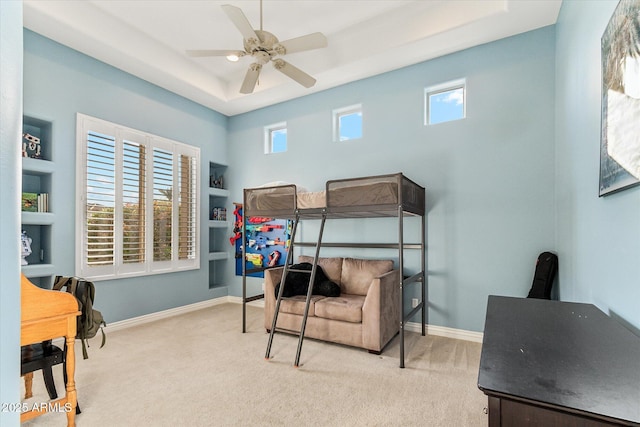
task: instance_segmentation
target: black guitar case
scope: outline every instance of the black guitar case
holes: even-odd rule
[[[547,299],[551,299],[551,292],[553,284],[558,268],[558,257],[554,254],[550,252],[543,252],[538,256],[532,285],[527,298]]]

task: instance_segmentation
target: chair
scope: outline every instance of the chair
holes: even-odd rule
[[[65,379],[65,396],[49,403],[48,407],[58,405],[63,408],[67,404],[72,408],[77,408],[77,402],[74,375],[75,367],[75,353],[76,319],[79,314],[77,300],[71,295],[67,293],[41,289],[31,283],[23,274],[21,280],[21,349],[33,365],[20,369],[28,374],[25,382],[29,391],[32,372],[41,368],[45,377],[50,373],[52,366],[58,363],[64,363]],[[46,412],[48,408],[41,407],[21,414],[21,422],[34,418]],[[50,339],[64,337],[65,341],[65,351],[51,344]],[[71,427],[75,426],[75,410],[71,410],[66,413],[67,417],[67,425]],[[45,380],[49,394],[51,395],[50,387]],[[54,383],[51,378],[50,384]]]
[[[21,375],[25,380],[25,399],[32,397],[32,387],[33,371],[42,370],[44,382],[48,395],[51,400],[57,399],[57,393],[52,370],[53,366],[62,363],[64,383],[66,384],[67,378],[65,359],[65,351],[52,344],[51,339],[40,343],[28,345],[21,348]],[[81,412],[78,402],[76,405],[76,414],[80,414]]]
[[[53,377],[52,370],[53,366],[64,362],[65,353],[60,348],[52,344],[51,339],[43,342],[28,345],[21,347],[21,375],[25,377],[25,399],[32,397],[32,392],[31,388],[33,373],[38,370],[42,370],[44,382],[49,396],[52,400],[57,398],[57,393]]]

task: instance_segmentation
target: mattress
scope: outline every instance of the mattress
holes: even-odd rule
[[[308,209],[321,208],[326,207],[326,191],[319,191],[317,192],[305,192],[297,193],[297,207],[300,209]]]
[[[397,182],[367,182],[356,185],[334,186],[330,186],[328,191],[327,206],[332,207],[346,207],[369,206],[375,206],[393,204],[398,204],[398,186]]]

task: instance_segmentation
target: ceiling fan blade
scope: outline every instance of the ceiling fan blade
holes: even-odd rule
[[[316,32],[303,36],[283,41],[278,44],[285,48],[285,52],[280,54],[287,54],[309,50],[327,47],[327,39],[322,33]]]
[[[274,59],[273,62],[275,68],[279,71],[286,75],[300,84],[305,87],[308,88],[312,87],[316,83],[316,79],[294,66],[287,62],[281,59]]]
[[[187,55],[191,57],[198,57],[221,56],[226,56],[235,55],[239,57],[244,56],[246,52],[235,50],[186,50]]]
[[[258,63],[254,63],[250,65],[250,66],[246,74],[239,93],[248,94],[252,93],[254,89],[258,79],[262,65]]]
[[[241,9],[237,7],[227,4],[221,6],[224,11],[232,22],[238,29],[242,35],[245,40],[254,39],[259,42],[259,37],[258,37],[250,23]]]

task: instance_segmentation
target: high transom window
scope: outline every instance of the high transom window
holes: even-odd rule
[[[466,114],[466,110],[465,106],[466,100],[466,84],[464,80],[456,80],[458,81],[449,82],[439,85],[431,87],[425,88],[425,125],[431,125],[465,118]]]
[[[363,121],[362,116],[362,104],[358,104],[333,110],[333,140],[336,142],[353,140],[362,138],[363,133],[362,130]]]
[[[265,146],[265,154],[281,153],[287,151],[287,126],[286,122],[281,122],[283,123],[279,123],[267,126],[264,128]]]

